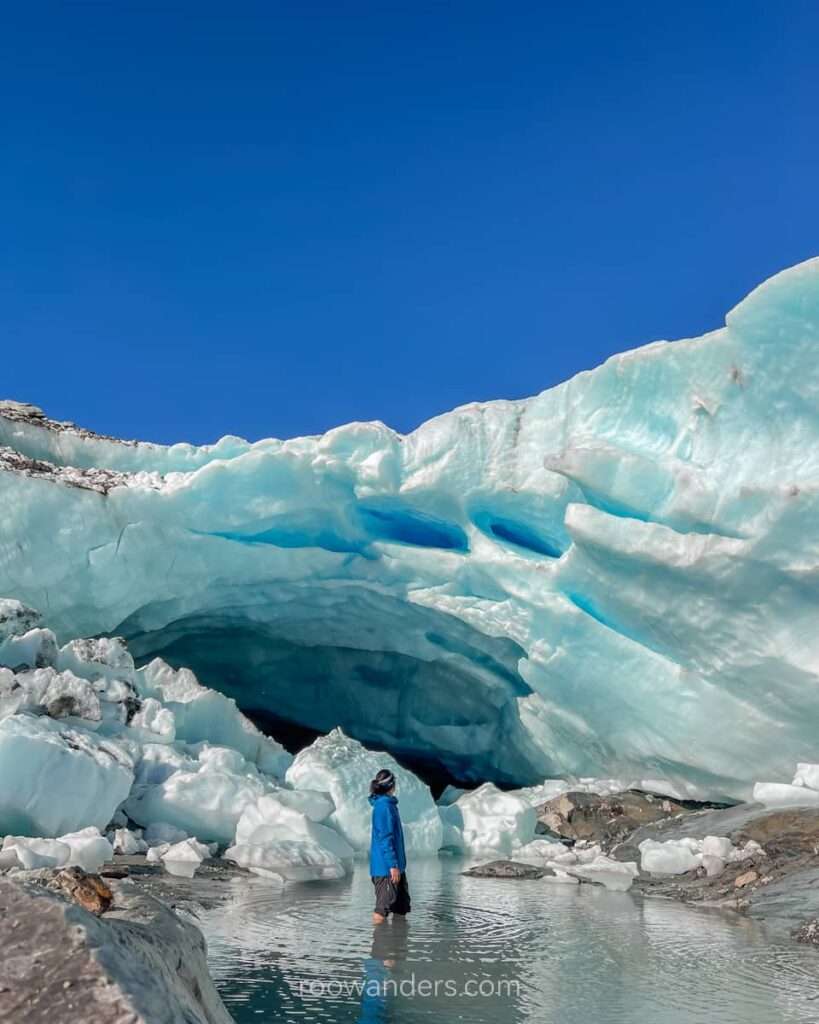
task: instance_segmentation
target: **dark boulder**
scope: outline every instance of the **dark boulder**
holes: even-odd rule
[[[565,840],[588,840],[600,844],[606,852],[640,827],[685,813],[687,807],[667,797],[655,796],[635,790],[630,790],[615,795],[605,796],[583,792],[568,792],[550,800],[538,811],[539,831],[553,834]]]
[[[534,865],[508,860],[501,859],[479,865],[462,872],[463,875],[471,877],[511,879],[539,879],[554,874],[553,870]]]

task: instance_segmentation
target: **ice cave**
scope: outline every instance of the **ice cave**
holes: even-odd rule
[[[404,437],[381,423],[352,423],[318,437],[250,442],[227,436],[211,446],[161,445],[105,438],[14,401],[0,404],[0,594],[37,608],[61,645],[77,637],[124,637],[139,666],[159,656],[174,667],[189,666],[204,684],[232,698],[262,729],[291,746],[335,728],[439,779],[526,786],[552,776],[615,776],[697,797],[746,798],[756,778],[778,778],[815,754],[819,699],[819,518],[817,510],[819,471],[819,260],[811,260],[766,281],[728,315],[724,327],[699,338],[645,345],[527,400],[468,405],[431,420]]]

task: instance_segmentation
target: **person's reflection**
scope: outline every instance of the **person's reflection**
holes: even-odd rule
[[[386,1021],[390,1003],[398,992],[402,964],[406,961],[408,926],[405,918],[395,917],[390,924],[384,924],[374,928],[373,941],[370,955],[363,963],[363,984],[359,1024],[381,1024]]]

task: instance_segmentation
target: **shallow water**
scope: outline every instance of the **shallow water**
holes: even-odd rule
[[[737,916],[607,891],[594,886],[558,886],[536,881],[463,878],[461,861],[432,861],[413,864],[410,876],[414,910],[404,927],[400,921],[371,928],[372,886],[363,868],[343,882],[279,887],[240,876],[224,882],[171,882],[179,908],[192,907],[208,941],[210,969],[228,1007],[238,1023],[266,1021],[322,1022],[438,1021],[564,1024],[767,1024],[819,1021],[819,952],[775,939],[761,925]]]

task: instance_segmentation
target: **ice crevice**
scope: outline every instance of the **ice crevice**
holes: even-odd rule
[[[316,437],[251,442],[229,436],[210,446],[144,444],[103,437],[15,402],[0,403],[0,592],[44,610],[60,644],[79,636],[124,635],[141,666],[158,654],[177,667],[185,665],[282,736],[324,732],[340,724],[351,736],[454,779],[524,785],[553,775],[665,777],[669,784],[716,799],[749,797],[755,777],[780,778],[792,763],[812,760],[819,717],[819,601],[811,582],[819,571],[819,261],[811,260],[766,281],[728,315],[725,326],[700,338],[643,346],[527,400],[469,405],[435,418],[404,437],[381,423],[352,423]]]

